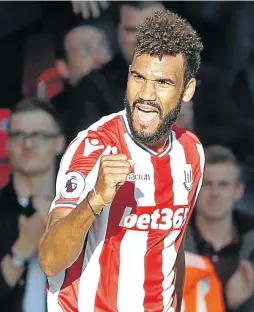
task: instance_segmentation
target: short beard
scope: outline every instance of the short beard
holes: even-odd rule
[[[124,102],[126,109],[129,126],[134,140],[139,143],[148,145],[152,146],[154,145],[159,141],[168,135],[170,131],[172,126],[175,122],[180,112],[181,108],[181,104],[182,96],[180,98],[176,106],[165,115],[163,116],[161,112],[161,110],[159,116],[160,120],[160,124],[154,132],[155,133],[149,133],[144,130],[136,131],[138,130],[134,129],[132,120],[133,116],[133,112],[131,108],[130,104],[127,99],[127,97],[125,94]]]

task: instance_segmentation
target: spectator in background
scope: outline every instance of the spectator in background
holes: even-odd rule
[[[8,152],[13,171],[9,184],[0,191],[0,242],[0,311],[5,312],[46,312],[46,298],[45,293],[46,279],[37,262],[37,250],[39,241],[44,231],[46,218],[51,201],[54,196],[53,192],[57,168],[56,163],[57,156],[62,153],[64,146],[64,138],[61,133],[61,127],[53,108],[48,102],[36,99],[26,99],[17,104],[13,109],[8,128]]]
[[[65,85],[63,91],[51,99],[56,109],[62,120],[66,137],[67,143],[70,143],[77,134],[79,130],[85,128],[103,115],[107,114],[113,110],[109,108],[112,106],[113,98],[110,94],[106,79],[100,73],[98,69],[101,65],[111,59],[111,52],[109,43],[104,32],[94,27],[86,25],[76,27],[68,32],[58,49],[57,64],[59,71],[65,80]]]
[[[177,118],[176,123],[178,126],[184,128],[184,129],[189,131],[194,132],[194,118],[193,105],[193,101],[189,101],[191,102],[183,103],[182,102],[181,109],[181,110]]]
[[[253,243],[254,237],[254,221],[253,217],[235,209],[237,201],[242,197],[244,189],[243,183],[241,179],[240,169],[235,157],[230,150],[224,147],[215,145],[208,147],[205,151],[206,165],[204,174],[203,185],[198,198],[194,215],[186,237],[186,250],[200,255],[209,257],[213,264],[224,290],[225,304],[228,311],[253,312],[254,300],[253,294],[254,290],[254,247]]]
[[[107,38],[108,37],[112,38],[108,28],[111,28],[111,24],[108,24],[96,22],[94,27],[92,23],[91,25],[82,25],[71,29],[66,35],[64,40],[61,35],[60,37],[56,54],[56,63],[54,68],[50,68],[44,71],[39,77],[37,83],[37,97],[50,99],[62,91],[63,87],[65,88],[64,96],[72,90],[72,86],[75,86],[82,77],[88,75],[93,69],[102,67],[101,66],[112,59],[112,50]],[[61,104],[61,109],[64,107]]]
[[[112,57],[111,49],[110,48],[109,43],[103,30],[90,25],[82,25],[74,28],[69,31],[66,35],[64,41],[64,49],[62,49],[62,54],[61,59],[57,59],[56,66],[61,76],[71,85],[76,85],[79,80],[84,76],[88,75],[93,69],[101,67],[104,64],[110,61]]]
[[[98,18],[100,16],[101,12],[101,10],[107,10],[110,4],[109,5],[109,1],[71,1],[72,3],[72,7],[75,14],[77,14],[81,13],[84,19],[88,19],[90,16],[91,14],[94,18]]]
[[[127,83],[128,74],[128,67],[131,63],[134,50],[136,43],[136,30],[142,23],[147,16],[151,15],[153,10],[160,9],[164,8],[163,4],[158,1],[129,1],[121,5],[120,10],[120,19],[118,31],[118,39],[120,47],[119,53],[114,57],[112,61],[105,65],[103,69],[103,73],[106,78],[110,83],[110,87],[113,91],[115,96],[115,104],[116,106],[114,110],[122,109],[124,107],[123,102],[125,92]]]

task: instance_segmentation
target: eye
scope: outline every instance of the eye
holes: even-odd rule
[[[167,81],[157,81],[157,85],[164,88],[167,87],[169,87],[171,84]]]
[[[22,138],[23,138],[24,134],[25,133],[20,132],[10,131],[9,133],[9,137],[15,138],[19,138],[17,139]]]
[[[143,76],[136,74],[138,73],[132,73],[132,77],[136,80],[135,81],[141,82],[144,81],[144,77],[141,77]]]
[[[38,140],[43,140],[45,136],[43,133],[38,133],[36,132],[31,134],[31,139]]]
[[[219,184],[220,187],[225,188],[229,187],[230,185],[230,183],[226,181],[221,181]]]

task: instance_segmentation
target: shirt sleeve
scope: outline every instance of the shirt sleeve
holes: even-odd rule
[[[56,181],[56,188],[55,197],[51,205],[49,213],[59,207],[75,208],[87,196],[88,192],[92,190],[97,180],[98,171],[99,171],[100,160],[103,155],[108,155],[111,153],[116,153],[115,148],[106,143],[104,138],[103,138],[95,132],[92,132],[86,136],[80,135],[76,137],[69,146],[62,158]]]

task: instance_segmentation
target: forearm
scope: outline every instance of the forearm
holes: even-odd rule
[[[47,276],[54,276],[58,274],[63,270],[69,267],[77,259],[81,252],[87,232],[94,221],[95,217],[86,199],[85,199],[67,216],[52,224],[42,239],[39,249],[39,262],[42,269]],[[103,208],[95,201],[93,196],[89,196],[89,201],[94,210],[98,211]]]

